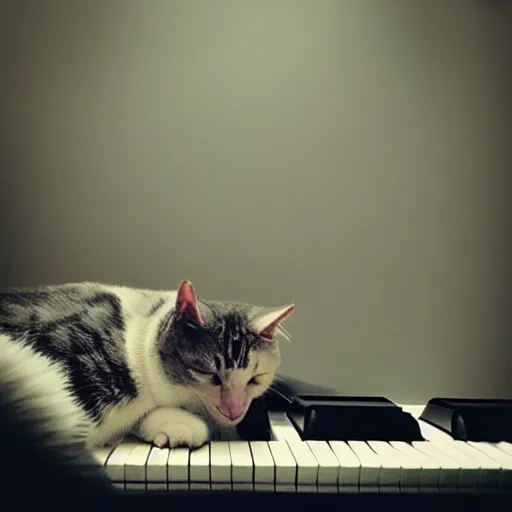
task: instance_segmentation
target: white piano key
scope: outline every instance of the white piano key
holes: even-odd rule
[[[197,490],[202,491],[207,491],[211,490],[210,485],[210,447],[208,443],[198,448],[190,450],[189,465],[189,482],[191,491]]]
[[[231,460],[230,447],[228,442],[222,442],[213,441],[210,445],[210,460],[211,482],[211,487],[212,491],[232,491],[232,464]]]
[[[275,468],[275,490],[283,492],[294,492],[296,489],[296,473],[297,471],[296,462],[291,451],[285,441],[269,441],[268,445],[274,460]]]
[[[359,460],[348,444],[342,441],[330,441],[329,444],[339,463],[338,482],[338,492],[359,492],[359,480],[361,464]]]
[[[254,467],[254,472],[253,479],[255,491],[264,492],[271,492],[275,490],[275,467],[274,460],[267,442],[263,441],[251,441],[250,444]]]
[[[110,446],[108,447],[99,448],[93,452],[93,456],[96,462],[102,466],[105,466],[107,460],[109,456],[112,452],[114,450],[115,446]]]
[[[492,491],[496,492],[499,487],[501,472],[501,465],[483,452],[478,450],[466,442],[459,440],[455,440],[453,443],[453,447],[457,449],[472,459],[479,465],[478,488],[480,490]]]
[[[504,442],[499,442],[497,443],[493,443],[496,447],[503,451],[504,451],[509,454],[512,455],[512,443]]]
[[[348,444],[359,460],[361,465],[360,472],[360,483],[359,487],[361,492],[379,492],[379,485],[381,469],[380,459],[379,458],[364,441],[348,441]]]
[[[167,467],[168,483],[168,490],[189,490],[189,465],[190,449],[186,447],[179,447],[177,448],[172,448],[169,455]]]
[[[302,441],[288,441],[288,445],[297,465],[297,492],[316,492],[317,488],[317,481],[319,468],[319,464],[308,445],[308,444]]]
[[[418,420],[419,428],[420,426],[420,431],[423,437],[427,441],[438,441],[453,442],[454,438],[447,433],[429,424],[422,420]]]
[[[459,489],[464,490],[464,492],[477,492],[480,473],[480,464],[457,448],[455,440],[450,443],[442,441],[432,441],[431,443],[441,452],[452,459],[460,465]]]
[[[491,443],[485,442],[478,442],[468,441],[468,444],[478,450],[484,453],[499,464],[501,469],[499,488],[502,491],[507,491],[512,490],[512,454],[510,454],[501,450]]]
[[[418,419],[422,413],[425,408],[425,405],[399,404],[397,403],[396,405],[402,408],[403,411],[408,413],[412,415],[415,419]]]
[[[419,492],[419,478],[421,466],[415,461],[408,457],[388,443],[383,441],[368,441],[368,445],[373,449],[380,458],[381,462],[381,472],[380,487],[381,491],[390,490],[394,492],[398,490],[402,492]],[[388,479],[388,483],[383,482],[383,475]],[[398,489],[396,489],[396,480],[398,480]]]
[[[306,442],[318,462],[318,475],[317,484],[318,492],[338,492],[338,477],[340,466],[339,461],[329,445],[326,441],[311,440]]]
[[[168,490],[168,486],[167,482],[148,482],[147,481],[146,486],[148,492],[164,492]]]
[[[125,462],[125,467],[124,465],[126,489],[133,490],[146,490],[146,464],[151,447],[151,445],[146,443],[140,443],[131,451]]]
[[[432,459],[440,465],[439,482],[439,492],[457,492],[459,486],[461,469],[461,465],[443,452],[438,450],[431,442],[425,441],[413,441],[412,446]]]
[[[393,447],[419,464],[421,468],[419,476],[419,492],[435,492],[439,490],[439,477],[441,468],[440,464],[424,453],[418,450],[406,442],[400,441],[392,441],[390,443]]]
[[[112,446],[104,447],[97,449],[92,452],[92,456],[93,460],[90,462],[94,465],[99,465],[107,474],[105,466],[108,458],[114,449],[115,445]],[[85,466],[89,466],[88,462]],[[89,469],[85,467],[86,471]],[[123,491],[124,489],[124,483],[123,485]]]
[[[287,417],[286,413],[274,412],[269,412],[269,420],[274,440],[281,441],[302,441],[301,437],[293,425]]]
[[[438,440],[453,441],[453,438],[447,433],[429,424],[424,421],[419,419],[422,413],[425,408],[425,405],[421,405],[397,404],[401,407],[403,411],[408,413],[412,415],[418,422],[419,427],[422,435],[424,439],[430,441],[434,440]]]
[[[146,467],[146,473],[147,491],[163,491],[167,490],[167,465],[170,452],[169,448],[161,448],[153,446],[149,454]]]
[[[246,441],[230,441],[229,446],[231,459],[232,479],[233,490],[253,490],[253,461],[249,443]]]
[[[495,460],[503,464],[503,468],[512,469],[512,466],[508,466],[512,463],[512,451],[510,454],[506,451],[501,450],[495,443],[479,441],[480,442],[468,441],[468,444],[480,450],[482,450],[490,456]]]
[[[124,470],[125,463],[131,452],[137,445],[139,443],[127,442],[122,442],[114,449],[108,458],[105,466],[107,474],[112,482],[120,484],[122,483],[124,488],[125,479]]]
[[[445,443],[457,449],[474,460],[476,456],[474,452],[468,451],[465,447],[469,445],[466,442],[453,439],[453,437],[437,428],[427,424],[420,420],[419,423],[422,434],[427,440],[439,445],[439,443]],[[497,477],[496,469],[492,463],[487,459],[476,462],[481,466],[478,473],[479,486],[484,490],[488,490],[488,488],[494,488],[494,483]],[[462,489],[468,491],[467,486],[471,486],[471,482],[465,485],[466,478],[472,478],[470,468],[465,469],[461,464]],[[419,418],[425,406],[403,406],[403,409],[411,413],[414,417]],[[503,471],[500,471],[500,484],[503,479]]]
[[[401,466],[396,457],[389,453],[380,441],[368,441],[367,444],[373,450],[377,456],[381,467],[379,481],[379,492],[400,492]]]

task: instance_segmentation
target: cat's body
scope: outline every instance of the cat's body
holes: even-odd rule
[[[42,437],[54,447],[62,446],[71,459],[82,463],[84,446],[90,449],[115,442],[129,432],[157,445],[179,445],[198,446],[215,436],[219,428],[232,428],[242,420],[252,399],[264,393],[272,381],[280,361],[276,336],[281,330],[280,324],[293,310],[293,305],[282,308],[262,308],[241,303],[198,300],[190,282],[184,281],[177,291],[155,291],[91,283],[70,284],[34,289],[23,289],[0,295],[0,410],[8,411],[52,435]]]
[[[157,401],[150,395],[146,382],[152,380],[145,368],[144,354],[148,340],[154,341],[163,306],[159,316],[157,305],[174,304],[177,292],[155,292],[90,283],[79,283],[34,290],[22,290],[0,295],[0,333],[10,335],[10,341],[27,346],[44,358],[56,369],[60,367],[61,378],[53,384],[61,390],[70,386],[73,396],[81,406],[77,412],[86,416],[79,423],[88,424],[87,444],[91,447],[98,447],[131,430],[143,415],[156,407]],[[187,405],[192,397],[176,385],[168,398],[173,406]],[[26,371],[36,375],[41,358],[37,357],[27,362]]]

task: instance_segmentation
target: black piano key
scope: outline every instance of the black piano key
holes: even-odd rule
[[[465,441],[512,442],[512,400],[496,399],[433,398],[427,404],[421,415],[420,419],[449,434],[455,439]]]
[[[283,395],[292,399],[296,396],[301,395],[328,395],[333,394],[337,395],[339,393],[335,389],[306,382],[289,376],[282,375],[277,375],[270,388],[277,391]]]
[[[268,411],[277,411],[286,412],[295,397],[301,394],[331,394],[337,394],[334,389],[324,387],[311,384],[288,376],[278,375],[276,379],[268,389],[265,395],[254,400],[244,418],[237,427],[238,434],[243,440],[252,441],[268,441],[272,439],[272,434],[271,427],[268,415]]]
[[[268,441],[272,439],[271,428],[266,405],[263,398],[255,398],[252,402],[243,420],[236,427],[238,434],[242,440],[249,441]]]
[[[278,375],[265,394],[263,398],[268,409],[275,412],[285,412],[289,409],[290,405],[295,397],[301,395],[337,395],[338,393],[335,389],[311,384],[288,376]]]
[[[424,440],[418,423],[414,418],[388,399],[380,397],[360,397],[333,395],[301,395],[294,398],[287,412],[288,417],[297,430],[303,440],[339,440],[346,441],[350,440],[401,441],[410,442]]]

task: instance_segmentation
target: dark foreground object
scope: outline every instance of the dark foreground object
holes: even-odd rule
[[[307,511],[328,510],[364,510],[370,508],[374,510],[387,510],[428,511],[432,512],[442,507],[451,511],[466,510],[498,510],[498,505],[503,510],[511,510],[512,495],[452,495],[432,494],[428,495],[384,494],[318,494],[286,493],[224,493],[218,494],[184,493],[186,494],[151,495],[129,495],[119,496],[119,501],[111,504],[122,510],[156,511],[160,510],[184,510],[180,506],[197,509],[220,510],[227,509],[231,510],[240,509],[244,510],[248,507],[263,510],[302,510]]]
[[[104,495],[100,497],[91,493],[85,498],[71,495],[65,488],[58,489],[52,485],[53,498],[46,493],[43,500],[34,493],[25,493],[21,500],[15,500],[16,505],[51,505],[53,510],[64,510],[69,507],[92,511],[105,510],[144,511],[163,511],[200,509],[211,510],[234,510],[241,507],[244,511],[249,505],[253,511],[261,507],[265,510],[303,510],[307,511],[328,510],[364,510],[368,507],[377,510],[410,511],[435,511],[442,507],[451,512],[461,510],[510,510],[512,503],[512,495],[456,494],[391,494],[387,493],[345,494],[261,493],[244,493],[240,492],[224,493],[182,493],[176,492],[160,493],[114,492],[108,498]]]

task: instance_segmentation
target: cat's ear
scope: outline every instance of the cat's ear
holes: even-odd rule
[[[199,309],[196,295],[191,282],[185,279],[180,285],[177,295],[175,309],[179,318],[185,318],[199,326],[203,326],[205,325],[203,317]]]
[[[293,313],[296,305],[292,304],[287,306],[273,309],[266,309],[251,319],[250,324],[252,329],[256,332],[264,339],[271,341],[274,339],[277,330],[280,324]]]

